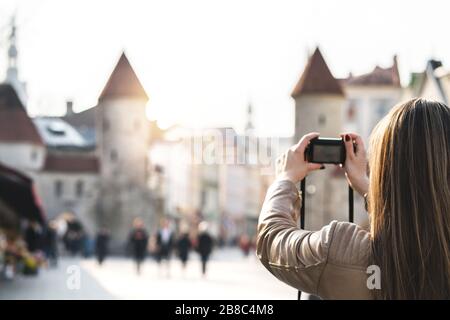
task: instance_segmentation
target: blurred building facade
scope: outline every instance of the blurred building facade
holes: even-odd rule
[[[264,194],[262,181],[264,177],[261,173],[261,167],[256,161],[252,162],[250,158],[255,156],[246,146],[251,135],[247,134],[238,135],[233,128],[212,128],[201,130],[191,130],[178,128],[166,131],[167,139],[159,142],[154,145],[151,152],[151,161],[162,174],[158,184],[154,184],[162,187],[165,201],[164,212],[170,216],[194,224],[202,220],[208,220],[211,224],[213,233],[226,242],[232,242],[240,235],[244,233],[254,234],[258,215]]]
[[[442,61],[431,59],[427,62],[426,69],[422,72],[412,74],[410,83],[408,87],[410,96],[417,96],[438,101],[448,105],[450,94],[450,71],[444,67]]]
[[[43,140],[46,147],[46,155],[44,165],[37,175],[35,180],[37,189],[42,200],[44,208],[49,218],[55,218],[65,212],[73,212],[81,222],[88,233],[92,234],[96,232],[96,217],[99,182],[99,162],[95,152],[95,146],[87,142],[74,127],[59,117],[38,117],[33,119],[34,124]]]
[[[0,162],[23,172],[34,179],[37,191],[42,201],[42,205],[48,218],[54,218],[66,211],[74,211],[89,231],[94,231],[93,218],[96,210],[98,179],[98,162],[91,149],[86,147],[75,129],[60,119],[44,118],[30,119],[14,87],[10,84],[0,84]]]
[[[395,104],[402,100],[404,92],[400,82],[400,77],[398,68],[397,57],[394,55],[392,66],[385,68],[377,66],[370,72],[365,74],[355,76],[351,75],[345,79],[340,79],[346,98],[346,104],[343,116],[345,130],[358,132],[363,138],[366,143],[373,128],[389,111]]]
[[[68,103],[66,115],[62,119],[73,126],[84,140],[86,144],[93,147],[93,153],[98,160],[97,202],[95,220],[95,227],[107,227],[113,235],[113,247],[120,248],[126,240],[133,219],[139,216],[144,219],[147,225],[155,225],[154,217],[155,211],[153,198],[148,185],[149,173],[148,152],[151,140],[151,124],[146,116],[146,106],[149,99],[126,55],[122,53],[98,99],[98,105],[78,113],[73,112],[72,105]]]

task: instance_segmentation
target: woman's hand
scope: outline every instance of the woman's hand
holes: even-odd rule
[[[346,134],[341,134],[341,136],[344,140],[346,151],[346,158],[345,162],[344,167],[346,174],[347,179],[352,188],[357,191],[361,196],[367,193],[369,184],[369,180],[367,174],[367,161],[366,152],[362,138],[358,135],[353,133],[348,133]]]
[[[319,136],[319,133],[309,133],[301,138],[301,140],[295,145],[291,147],[288,151],[284,153],[277,159],[276,168],[276,174],[278,179],[286,179],[292,181],[293,183],[297,183],[300,181],[311,171],[320,169],[325,167],[323,165],[314,163],[308,163],[305,159],[304,153],[306,148],[311,140]]]

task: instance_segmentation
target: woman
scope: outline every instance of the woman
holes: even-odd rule
[[[300,290],[328,299],[450,299],[450,109],[443,104],[419,99],[414,99],[394,108],[375,128],[370,139],[369,161],[370,175],[367,176],[366,152],[361,137],[355,134],[343,134],[346,150],[345,172],[350,185],[367,200],[370,223],[370,230],[366,230],[352,223],[334,221],[317,232],[298,230],[296,215],[300,201],[295,185],[310,172],[321,168],[320,164],[307,163],[304,159],[304,151],[310,140],[320,135],[316,133],[307,134],[278,160],[277,167],[277,179],[268,190],[259,221],[257,247],[258,256],[266,268],[279,279]],[[379,267],[381,286],[369,286],[368,269],[372,265]]]
[[[176,242],[176,247],[179,259],[180,259],[182,266],[183,272],[186,268],[187,263],[189,256],[189,252],[191,248],[191,241],[189,231],[186,227],[182,227],[180,233],[180,234]]]
[[[97,259],[99,265],[102,265],[105,259],[108,254],[109,248],[110,233],[108,229],[104,227],[100,228],[96,236],[95,247],[95,251]]]
[[[148,234],[145,228],[144,222],[140,217],[133,219],[133,226],[128,238],[128,245],[134,260],[136,263],[136,268],[137,274],[141,274],[141,265],[144,260],[146,256],[148,241]]]
[[[196,240],[197,245],[196,249],[199,254],[201,259],[202,271],[202,277],[206,277],[207,265],[210,256],[212,252],[214,241],[212,237],[208,231],[209,227],[208,223],[205,221],[203,221],[199,224],[198,231],[197,242]]]
[[[191,250],[191,239],[188,232],[182,232],[178,238],[177,241],[177,247],[178,257],[180,258],[181,264],[182,265],[184,271],[186,269],[186,265],[189,258],[189,250]]]

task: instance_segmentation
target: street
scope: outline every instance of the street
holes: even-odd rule
[[[195,299],[296,299],[296,290],[287,286],[276,279],[261,265],[255,256],[244,258],[239,251],[231,249],[215,251],[208,267],[208,273],[205,278],[201,278],[200,263],[197,256],[193,254],[184,273],[178,260],[172,258],[169,277],[164,270],[159,270],[155,261],[147,258],[140,275],[136,275],[135,266],[130,259],[113,257],[109,259],[100,267],[94,259],[68,258],[62,258],[58,268],[41,271],[37,277],[29,277],[21,276],[10,282],[6,281],[0,282],[0,299]],[[71,287],[68,279],[72,276],[73,266],[78,266],[80,271],[80,278],[79,287]]]

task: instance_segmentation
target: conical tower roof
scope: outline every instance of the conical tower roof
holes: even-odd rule
[[[149,99],[142,85],[132,67],[128,59],[123,52],[118,62],[98,99],[100,101],[108,99],[127,98],[139,98],[147,100]]]
[[[294,89],[291,95],[294,99],[303,94],[324,94],[345,95],[340,84],[337,79],[333,77],[318,47],[316,48],[312,56],[310,57],[301,77]]]

